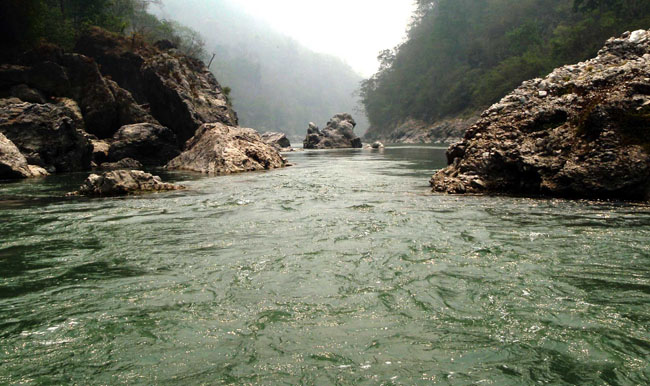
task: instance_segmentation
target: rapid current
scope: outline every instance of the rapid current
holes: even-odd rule
[[[595,384],[628,385],[650,383],[650,207],[644,204],[478,196],[445,196],[431,193],[427,182],[434,170],[446,166],[443,147],[401,146],[378,151],[360,150],[296,152],[287,156],[295,166],[270,172],[214,177],[158,172],[164,179],[188,186],[186,191],[107,199],[66,198],[64,193],[77,189],[86,174],[59,176],[0,185],[0,384],[431,384]]]

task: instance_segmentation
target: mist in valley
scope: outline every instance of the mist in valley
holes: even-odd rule
[[[356,133],[362,135],[368,127],[367,120],[358,100],[358,89],[363,77],[343,60],[334,56],[315,52],[307,48],[292,38],[276,31],[264,21],[253,17],[236,4],[223,0],[165,0],[160,7],[151,7],[150,11],[165,19],[172,19],[190,27],[200,33],[205,42],[206,65],[215,54],[210,68],[222,85],[230,89],[230,96],[235,109],[238,113],[241,125],[254,128],[261,132],[268,131],[284,132],[295,140],[304,137],[310,121],[322,126],[336,113],[350,112],[357,121]]]

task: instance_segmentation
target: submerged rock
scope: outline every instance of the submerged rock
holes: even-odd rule
[[[90,140],[83,130],[83,123],[73,110],[63,105],[26,103],[15,99],[13,100],[4,100],[0,105],[0,132],[13,142],[24,156],[29,164],[40,166],[51,172],[63,172],[88,170],[90,166],[92,147]]]
[[[91,174],[85,181],[78,191],[68,195],[81,195],[95,197],[99,197],[120,196],[139,193],[177,190],[186,189],[182,186],[164,182],[157,176],[137,170],[118,170],[102,173],[104,174]]]
[[[167,164],[167,168],[213,174],[224,174],[280,168],[286,166],[286,162],[275,148],[263,142],[256,130],[229,126],[218,123],[204,124],[186,144],[186,150]]]
[[[112,161],[117,161],[126,158],[130,158],[135,159],[146,165],[164,165],[170,160],[179,155],[180,151],[177,146],[177,139],[173,132],[169,129],[159,125],[148,123],[140,123],[142,124],[127,125],[122,127],[114,136],[108,152],[108,158]]]
[[[14,144],[1,133],[0,134],[0,179],[17,179],[44,176],[48,175],[48,172],[43,168],[33,165],[29,165],[25,158]]]
[[[305,149],[322,149],[345,148],[361,148],[362,144],[361,139],[354,134],[354,129],[356,123],[350,114],[344,113],[335,115],[328,123],[326,127],[321,131],[314,123],[310,123],[307,136],[303,144]]]
[[[450,147],[447,154],[450,166],[436,173],[430,181],[434,191],[453,193],[474,193],[489,192],[595,198],[636,199],[650,199],[650,31],[637,31],[609,40],[595,59],[556,69],[545,78],[525,82],[517,89],[484,112],[478,122],[468,130],[463,141]]]
[[[286,135],[287,134],[276,132],[266,132],[261,134],[262,140],[266,143],[273,146],[277,149],[281,151],[291,150],[291,144],[289,140]]]
[[[382,142],[376,141],[371,146],[372,149],[379,149],[384,148],[384,146]]]

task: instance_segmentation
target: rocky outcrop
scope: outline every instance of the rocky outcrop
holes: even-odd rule
[[[121,88],[114,82],[102,76],[94,60],[83,55],[51,49],[44,53],[42,48],[38,48],[33,52],[25,54],[20,65],[10,64],[0,65],[0,96],[16,97],[26,102],[42,104],[63,97],[76,101],[83,118],[85,131],[100,138],[109,138],[123,125],[145,122],[158,123],[147,111],[137,104],[129,92]]]
[[[169,129],[159,125],[148,123],[143,123],[131,125],[123,126],[114,136],[108,152],[108,159],[111,161],[118,161],[124,158],[132,158],[146,165],[164,165],[170,160],[179,155],[180,151],[177,146],[177,139],[173,132]]]
[[[486,192],[573,197],[650,200],[650,32],[641,30],[610,39],[594,59],[577,64],[558,68],[545,78],[524,82],[520,87],[484,112],[476,124],[469,129],[462,141],[450,147],[447,153],[450,166],[436,173],[430,181],[434,191],[452,193],[482,193]]]
[[[286,162],[275,148],[263,142],[256,130],[229,126],[218,123],[204,124],[186,144],[186,150],[168,163],[167,168],[171,169],[192,171],[213,174],[224,174],[280,168],[285,166]]]
[[[83,131],[83,122],[79,121],[77,114],[71,109],[64,105],[27,103],[16,99],[4,99],[0,105],[0,132],[13,142],[24,156],[29,164],[39,166],[51,172],[64,172],[89,170],[92,152],[92,146],[88,137]]]
[[[441,143],[446,144],[458,142],[462,139],[468,129],[480,118],[476,115],[466,118],[461,118],[445,119],[432,124],[413,119],[408,120],[398,125],[387,135],[377,135],[371,128],[365,136],[367,140],[379,139],[389,143],[418,144],[424,144]]]
[[[138,102],[149,106],[152,114],[161,124],[172,129],[181,143],[192,137],[198,128],[205,123],[223,123],[234,127],[238,124],[237,117],[221,87],[212,74],[203,63],[183,55],[176,54],[173,50],[164,50],[130,39],[109,33],[98,28],[93,28],[78,41],[75,50],[93,58],[100,64],[102,73],[109,76],[123,88],[129,91]]]
[[[345,148],[361,148],[362,144],[361,139],[355,135],[354,130],[356,123],[350,114],[344,113],[335,115],[328,123],[326,127],[321,131],[314,123],[310,123],[307,136],[303,144],[305,149],[322,149]]]
[[[266,143],[274,147],[280,151],[287,151],[291,150],[291,144],[289,140],[286,135],[287,134],[276,132],[266,132],[261,134],[262,140]]]
[[[117,170],[103,173],[104,174],[91,174],[85,181],[77,192],[69,193],[70,196],[79,195],[97,197],[122,196],[132,194],[186,189],[185,187],[164,182],[157,176],[137,170]]]
[[[100,170],[119,170],[123,169],[134,170],[142,169],[143,165],[138,161],[131,158],[125,158],[115,162],[106,162],[101,164],[98,168]]]
[[[25,158],[14,144],[1,133],[0,134],[0,179],[18,179],[49,175],[46,170],[37,166],[28,164]]]

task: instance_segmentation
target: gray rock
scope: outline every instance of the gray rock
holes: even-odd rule
[[[47,171],[37,166],[32,165],[28,165],[27,161],[14,144],[1,133],[0,134],[0,179],[17,179],[44,176],[48,175]]]
[[[289,140],[284,133],[274,132],[266,132],[261,134],[262,140],[266,143],[273,146],[277,149],[282,151],[291,150],[291,144]]]
[[[650,200],[650,132],[650,97],[650,31],[637,31],[619,38],[611,38],[595,59],[556,69],[545,78],[525,82],[517,89],[484,112],[479,120],[467,132],[461,143],[453,145],[448,152],[448,167],[436,173],[430,181],[434,191],[453,193],[503,193],[588,198]],[[540,94],[541,87],[546,94]]]
[[[44,104],[37,104],[24,102],[14,103],[5,100],[0,106],[0,132],[13,142],[30,164],[40,166],[51,172],[63,172],[88,170],[90,166],[92,151],[90,140],[83,131],[83,122],[79,121],[76,113],[64,105]]]
[[[118,170],[102,173],[104,174],[91,174],[85,181],[78,191],[68,194],[72,196],[79,195],[97,197],[122,196],[132,194],[151,192],[155,192],[186,189],[185,187],[164,182],[157,176],[137,170]]]
[[[148,123],[135,124],[123,126],[114,136],[108,152],[108,158],[112,161],[117,161],[124,158],[132,158],[137,160],[146,165],[163,165],[180,154],[176,137],[170,129],[159,125]]]
[[[143,165],[138,161],[134,159],[130,158],[125,158],[115,162],[109,162],[103,163],[99,165],[98,169],[103,170],[120,170],[124,169],[131,170],[135,170],[142,169]]]
[[[345,148],[361,148],[362,144],[361,139],[354,134],[354,129],[356,123],[350,114],[346,113],[336,114],[322,131],[314,124],[310,122],[307,136],[303,143],[305,149],[322,149]]]
[[[234,127],[238,124],[237,115],[232,109],[227,98],[217,80],[202,62],[168,51],[161,50],[149,45],[134,47],[131,41],[121,36],[104,31],[98,28],[91,28],[77,43],[75,50],[94,58],[101,66],[102,73],[109,76],[123,88],[129,91],[138,103],[149,104],[152,116],[163,125],[172,129],[181,143],[192,137],[200,126],[205,123],[223,123]]]
[[[286,162],[275,148],[263,142],[256,130],[229,126],[218,123],[204,124],[186,144],[186,150],[167,164],[167,168],[171,169],[192,171],[213,174],[224,174],[280,168],[286,166]]]
[[[46,103],[45,99],[41,92],[30,87],[25,84],[18,84],[20,85],[13,86],[10,91],[10,94],[14,97],[18,98],[23,101],[27,102],[36,103]]]

